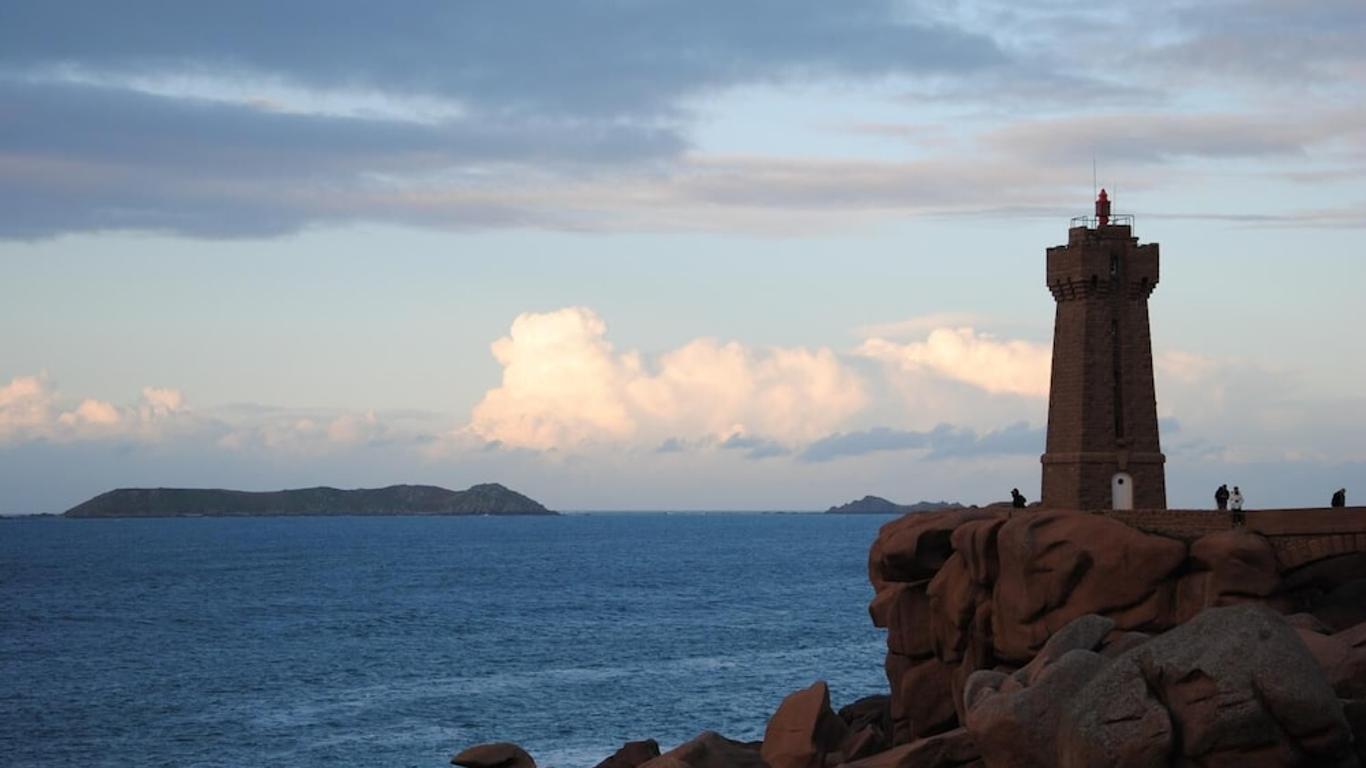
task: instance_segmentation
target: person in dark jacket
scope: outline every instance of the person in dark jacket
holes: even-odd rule
[[[1221,484],[1216,491],[1214,496],[1218,510],[1226,510],[1230,493],[1226,484]]]
[[[1026,498],[1021,494],[1017,488],[1013,488],[1011,492],[1012,506],[1016,509],[1022,509],[1026,507]]]
[[[1331,504],[1332,507],[1345,507],[1345,488],[1340,488],[1332,495]]]

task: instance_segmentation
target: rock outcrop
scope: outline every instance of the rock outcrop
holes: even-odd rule
[[[841,764],[846,768],[969,768],[982,765],[979,752],[970,734],[963,727],[955,730],[922,739],[852,762]]]
[[[594,768],[637,768],[661,754],[658,743],[652,739],[628,742],[612,755],[598,764]]]
[[[987,508],[909,515],[884,525],[870,551],[869,576],[876,593],[869,608],[874,624],[888,629],[886,667],[891,695],[891,742],[901,744],[968,724],[991,766],[994,728],[981,723],[997,722],[1003,729],[1020,717],[1060,717],[1045,705],[1042,693],[1021,695],[1008,713],[1001,701],[975,714],[977,729],[968,718],[969,680],[981,669],[996,674],[976,680],[974,691],[1025,689],[1041,685],[1060,692],[1071,690],[1077,676],[1165,632],[1196,619],[1212,608],[1250,603],[1285,613],[1302,612],[1300,632],[1332,689],[1347,700],[1361,697],[1366,686],[1366,629],[1356,630],[1366,619],[1366,557],[1345,555],[1286,570],[1266,537],[1240,529],[1218,531],[1188,540],[1148,533],[1103,515],[1060,511],[1021,511]],[[1079,655],[1058,671],[1045,672],[1079,649],[1099,658]]]
[[[530,755],[518,745],[506,742],[487,743],[468,748],[451,758],[451,764],[469,768],[536,768],[536,764]]]
[[[870,619],[887,631],[886,673],[891,695],[863,698],[835,712],[824,681],[786,696],[768,722],[762,744],[736,742],[709,731],[661,756],[654,742],[632,742],[597,768],[1137,768],[1151,766],[1198,768],[1285,766],[1344,768],[1366,764],[1366,555],[1327,548],[1295,552],[1256,533],[1183,518],[1187,536],[1159,535],[1102,514],[987,507],[912,513],[884,525],[869,552]],[[474,768],[531,768],[529,755],[501,743],[463,752],[455,762]]]
[[[831,709],[829,691],[825,682],[819,681],[809,687],[787,696],[770,719],[765,732],[760,755],[770,768],[822,768],[829,754],[842,754],[843,743],[851,736],[847,724]]]
[[[697,737],[643,764],[641,768],[767,768],[756,746],[726,738],[714,732],[705,731]]]
[[[1260,605],[1212,608],[1183,625],[1119,656],[1068,700],[1060,730],[1056,762],[1040,764],[1076,768],[1100,765],[1214,765],[1355,766],[1351,731],[1337,698],[1295,630],[1278,614]]]

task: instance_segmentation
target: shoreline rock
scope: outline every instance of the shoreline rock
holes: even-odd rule
[[[821,680],[784,698],[770,718],[762,744],[737,743],[711,732],[643,763],[611,768],[1055,768],[1154,766],[1359,766],[1366,762],[1366,555],[1349,551],[1286,568],[1265,536],[1242,529],[1217,530],[1183,540],[1144,531],[1107,516],[1076,512],[988,507],[913,513],[884,524],[869,551],[870,620],[888,632],[885,669],[891,694],[871,696],[833,711],[828,687]]]

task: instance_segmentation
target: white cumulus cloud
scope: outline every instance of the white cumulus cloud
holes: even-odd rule
[[[145,387],[139,402],[126,406],[119,406],[104,400],[84,398],[75,403],[62,396],[53,382],[44,375],[17,376],[0,389],[0,442],[17,442],[31,440],[65,441],[107,437],[129,437],[141,439],[157,439],[174,426],[179,415],[186,410],[183,396],[177,389]]]
[[[85,425],[90,425],[107,427],[117,425],[122,419],[120,412],[115,406],[108,402],[92,399],[84,399],[75,410],[63,413],[57,419],[57,424],[68,427],[79,427]]]
[[[877,337],[868,339],[859,346],[857,354],[890,364],[907,373],[928,373],[969,384],[993,394],[1010,394],[1045,398],[1049,390],[1051,351],[1047,345],[1021,340],[1004,340],[968,327],[940,327],[930,331],[923,341],[900,343]]]
[[[804,442],[829,433],[867,404],[864,382],[829,349],[785,348],[754,349],[735,342],[699,339],[662,355],[651,363],[636,351],[617,352],[607,338],[606,324],[591,308],[573,307],[550,312],[521,314],[513,323],[509,335],[493,343],[492,352],[503,368],[502,384],[486,393],[473,410],[469,430],[483,440],[533,450],[561,450],[592,444],[657,441],[668,438],[722,441],[736,435],[751,435],[786,443]]]
[[[0,388],[0,440],[20,438],[41,430],[50,423],[53,417],[53,397],[50,386],[43,376],[22,376],[12,379],[10,383]]]

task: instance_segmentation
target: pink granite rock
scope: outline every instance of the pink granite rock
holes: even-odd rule
[[[825,682],[819,681],[811,686],[787,696],[770,719],[765,730],[761,755],[770,768],[822,768],[828,754],[837,753],[849,734],[848,727],[831,708],[828,688]]]
[[[472,746],[452,757],[451,764],[467,768],[536,768],[535,762],[528,753],[516,744],[505,742],[498,742]]]

